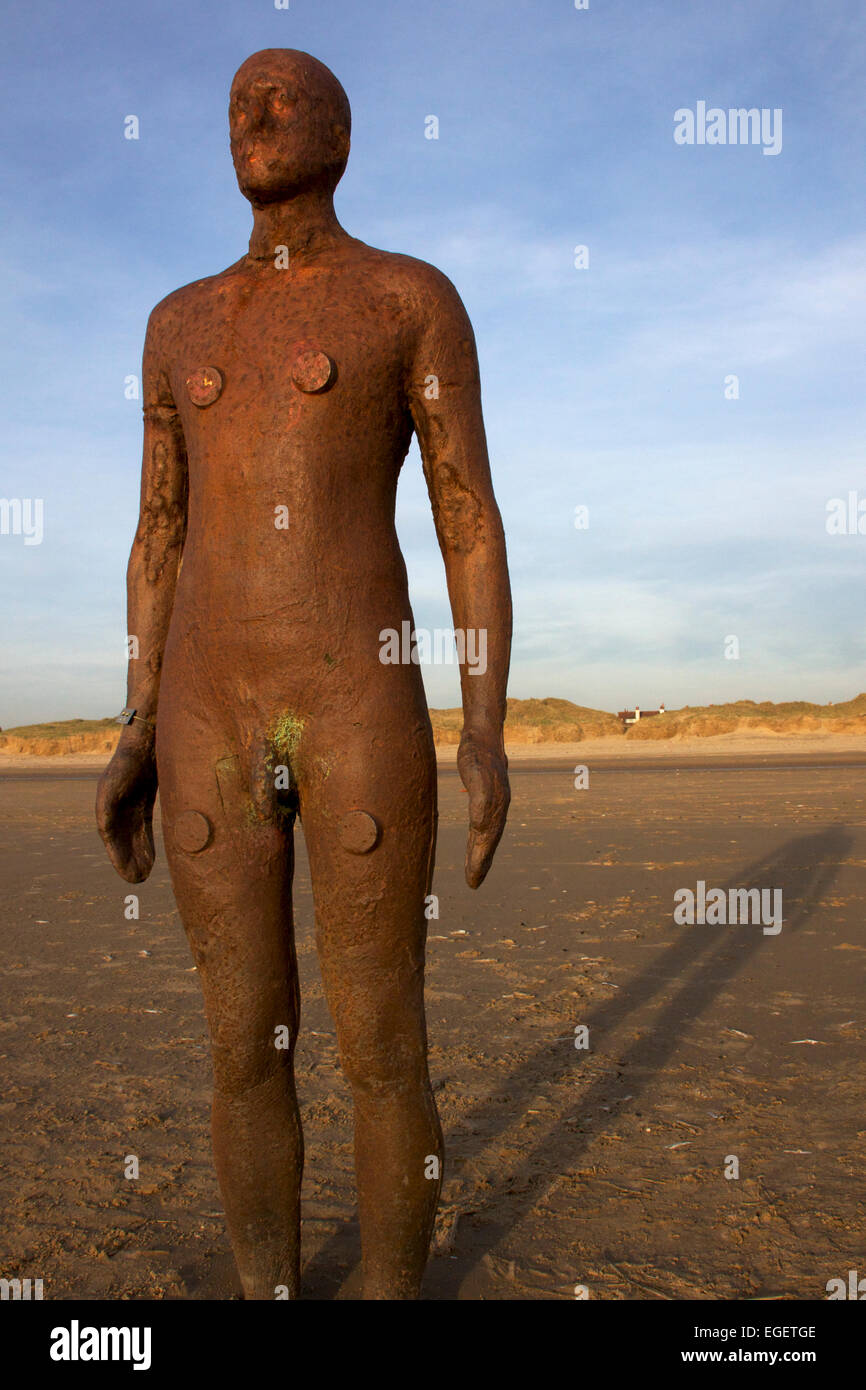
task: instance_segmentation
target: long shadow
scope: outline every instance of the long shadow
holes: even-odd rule
[[[610,1094],[615,1083],[608,1074],[598,1079],[536,1139],[534,1146],[508,1178],[506,1195],[500,1173],[495,1187],[471,1191],[458,1200],[458,1221],[461,1205],[477,1217],[493,1216],[474,1234],[475,1256],[452,1270],[439,1260],[428,1272],[428,1293],[439,1299],[456,1298],[459,1287],[485,1254],[495,1249],[538,1200],[540,1193],[562,1173],[544,1168],[565,1141],[569,1146],[569,1165],[573,1165],[591,1144],[599,1123],[606,1129],[630,1106],[637,1107],[648,1085],[679,1045],[684,1025],[704,1011],[760,949],[784,950],[785,939],[807,924],[835,877],[838,862],[853,844],[843,825],[820,833],[793,839],[775,853],[752,863],[721,887],[781,887],[785,916],[781,935],[768,938],[757,925],[737,927],[687,926],[666,950],[655,955],[632,981],[622,985],[616,996],[576,1021],[588,1024],[592,1047],[674,984],[678,990],[653,1019],[651,1026],[627,1047],[614,1053],[621,1071],[628,1072],[628,1098],[617,1099]],[[550,1040],[534,1050],[509,1077],[472,1110],[446,1138],[446,1153],[479,1144],[477,1130],[482,1129],[484,1148],[506,1132],[543,1086],[579,1069],[581,1054],[563,1040]],[[333,1262],[345,1267],[350,1248],[357,1260],[357,1219],[333,1236],[308,1265],[304,1278],[317,1283],[333,1280]],[[582,1115],[586,1120],[580,1135],[573,1128]],[[608,1107],[600,1119],[597,1110],[602,1103]],[[795,890],[790,885],[794,874],[800,879]]]

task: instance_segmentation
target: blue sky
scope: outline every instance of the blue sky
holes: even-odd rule
[[[864,80],[866,37],[861,0],[821,7],[792,0],[733,0],[721,7],[684,0],[595,0],[582,12],[569,0],[441,0],[430,5],[349,0],[254,0],[157,0],[137,5],[47,2],[6,11],[2,65],[3,160],[0,498],[44,498],[43,543],[0,534],[0,725],[114,713],[125,699],[125,566],[136,521],[141,439],[140,403],[124,399],[124,377],[138,371],[147,313],[171,289],[231,264],[246,249],[251,219],[230,165],[226,112],[229,81],[242,59],[263,46],[301,47],[329,64],[353,105],[353,155],[336,197],[339,218],[356,237],[436,263],[456,283],[476,328],[494,480],[505,523],[516,604],[511,696],[559,695],[595,707],[716,702],[736,698],[842,700],[866,688],[863,579],[866,536],[827,534],[827,501],[866,489],[863,392],[866,279]],[[415,445],[401,479],[398,519],[418,626],[450,626],[444,577]],[[783,148],[775,157],[752,145],[676,145],[674,112],[698,105],[782,109]],[[424,668],[431,704],[458,703],[454,667]],[[140,140],[123,139],[125,115],[139,116]],[[574,246],[589,246],[589,269],[574,268]],[[439,116],[439,140],[424,139],[427,115]],[[725,637],[739,637],[740,659],[725,659]],[[589,507],[589,528],[574,528],[575,506]],[[727,376],[739,377],[739,400],[725,399]]]

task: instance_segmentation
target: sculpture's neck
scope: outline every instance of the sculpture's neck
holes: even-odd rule
[[[253,206],[254,222],[249,247],[249,257],[258,260],[273,260],[287,251],[289,261],[296,257],[304,259],[312,258],[347,235],[337,219],[333,204],[333,195],[318,189],[303,193],[285,201]]]

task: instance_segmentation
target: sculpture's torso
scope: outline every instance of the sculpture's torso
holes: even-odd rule
[[[165,660],[185,661],[192,650],[226,675],[254,671],[263,705],[315,702],[324,683],[333,696],[345,673],[347,693],[383,681],[379,633],[411,617],[406,576],[393,521],[397,481],[413,430],[408,393],[419,309],[412,278],[428,269],[408,258],[386,255],[349,239],[310,268],[276,269],[273,262],[243,261],[219,275],[180,290],[162,305],[163,368],[182,422],[189,467],[188,529]],[[198,406],[190,395],[203,368],[217,368],[223,385],[213,402]],[[315,389],[326,357],[333,365],[325,389]],[[417,668],[408,668],[406,678],[419,685]]]

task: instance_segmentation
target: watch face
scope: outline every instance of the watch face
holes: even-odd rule
[[[135,716],[135,710],[133,709],[126,708],[120,712],[116,722],[126,725],[131,724]]]

